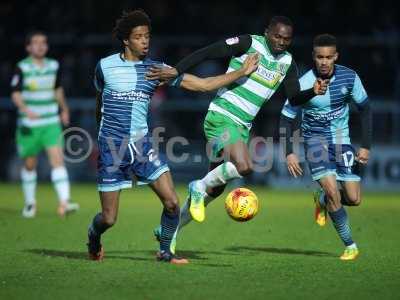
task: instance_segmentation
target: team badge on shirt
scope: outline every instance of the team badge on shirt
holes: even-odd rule
[[[11,86],[13,87],[17,86],[20,80],[20,76],[17,74],[16,74],[12,77]]]
[[[231,37],[233,38],[226,39],[226,43],[229,45],[231,45],[239,43],[239,38],[237,37]]]

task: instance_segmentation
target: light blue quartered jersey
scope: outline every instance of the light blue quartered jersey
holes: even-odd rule
[[[309,102],[301,106],[291,106],[287,100],[281,112],[284,116],[294,119],[301,110],[302,112],[302,129],[305,140],[317,137],[326,139],[328,143],[341,144],[350,144],[349,129],[349,102],[352,101],[358,106],[362,106],[367,103],[368,97],[360,79],[356,72],[346,67],[339,65],[335,65],[334,73],[330,80],[329,86],[327,92],[323,95],[314,96]],[[312,68],[300,78],[300,84],[301,90],[311,89],[316,79],[315,72]]]
[[[120,139],[129,138],[129,142],[135,142],[148,133],[148,113],[150,101],[159,83],[157,80],[150,81],[145,79],[145,75],[149,67],[163,63],[149,59],[141,61],[132,61],[124,60],[119,53],[107,57],[100,60],[96,67],[94,83],[96,88],[102,95],[102,105],[101,110],[102,114],[99,132],[99,136]]]

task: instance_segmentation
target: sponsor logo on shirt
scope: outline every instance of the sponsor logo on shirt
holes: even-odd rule
[[[267,82],[269,86],[275,86],[279,81],[281,77],[282,76],[278,73],[274,71],[270,70],[266,68],[261,65],[260,64],[256,72],[257,76],[258,75]]]
[[[132,90],[134,91],[124,92],[117,92],[113,91],[111,92],[111,96],[115,99],[124,100],[143,101],[147,102],[148,101],[150,100],[150,95],[145,93],[142,91],[136,91]]]
[[[310,118],[316,121],[324,122],[334,120],[332,119],[336,119],[342,116],[344,112],[345,108],[346,107],[343,107],[339,109],[328,113],[322,114],[315,114],[310,112],[306,112],[305,115],[305,117]]]

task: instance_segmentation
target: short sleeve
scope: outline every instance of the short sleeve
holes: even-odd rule
[[[56,76],[55,87],[56,89],[60,87],[62,87],[61,84],[61,72],[59,67],[57,70]]]
[[[98,92],[102,92],[104,87],[104,77],[103,72],[101,68],[101,64],[99,61],[97,65],[96,64],[94,79],[94,85],[96,89]]]
[[[353,90],[352,88],[351,95],[354,102],[355,102],[357,106],[363,106],[368,100],[368,96],[359,76],[356,74],[354,81]]]
[[[18,67],[16,67],[13,74],[11,81],[11,89],[13,92],[22,91],[23,83],[23,75],[22,70]]]

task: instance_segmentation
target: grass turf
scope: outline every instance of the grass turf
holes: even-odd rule
[[[400,297],[400,241],[398,231],[400,227],[400,200],[397,194],[366,193],[361,207],[348,209],[354,237],[361,250],[361,256],[355,262],[341,262],[338,257],[344,249],[330,222],[324,229],[313,224],[313,206],[310,193],[253,188],[261,201],[261,210],[254,220],[247,223],[235,223],[225,214],[222,198],[209,206],[204,224],[192,223],[181,232],[178,243],[179,254],[186,256],[191,260],[191,265],[179,266],[156,262],[154,256],[157,246],[152,236],[152,229],[159,222],[161,206],[149,188],[140,188],[123,192],[118,223],[103,238],[106,254],[106,259],[102,263],[87,261],[86,256],[86,240],[87,226],[99,208],[95,185],[72,185],[73,199],[81,204],[81,210],[63,221],[57,217],[55,195],[50,185],[39,185],[38,190],[38,213],[35,219],[22,219],[21,214],[22,196],[19,186],[1,184],[0,189],[0,299],[86,299],[90,298],[103,299],[231,299],[303,299],[351,299],[395,299]],[[183,187],[178,187],[179,198],[184,199],[185,191]]]

